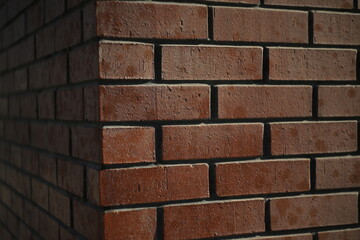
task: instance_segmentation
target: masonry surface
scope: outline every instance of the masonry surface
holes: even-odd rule
[[[105,240],[126,239],[155,240],[198,239],[297,240],[359,240],[360,144],[359,138],[360,104],[360,0],[292,0],[105,1],[83,0],[0,0],[0,240],[23,239],[69,240],[78,239]]]

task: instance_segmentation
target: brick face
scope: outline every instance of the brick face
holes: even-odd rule
[[[360,238],[360,229],[356,228],[358,229],[353,229],[334,231],[320,232],[318,235],[319,240],[330,240],[343,239],[352,240],[356,240]]]
[[[270,80],[289,80],[312,81],[343,81],[347,80],[349,81],[356,80],[356,51],[343,49],[339,50],[329,49],[319,49],[287,48],[277,48],[269,48],[269,76]]]
[[[163,141],[162,154],[163,160],[207,159],[214,158],[225,158],[248,157],[262,156],[262,150],[263,124],[213,124],[211,125],[194,125],[164,126],[163,129]]]
[[[255,199],[252,200],[220,202],[204,204],[169,206],[164,207],[164,218],[165,222],[164,227],[164,239],[186,239],[203,238],[219,236],[223,236],[247,233],[261,232],[265,230],[264,221],[264,201],[260,199]]]
[[[358,194],[352,194],[347,194],[316,195],[292,198],[293,197],[274,199],[270,203],[271,227],[272,230],[282,230],[315,227],[351,224],[358,222]]]
[[[216,191],[219,196],[225,196],[248,195],[264,193],[291,192],[302,191],[306,191],[310,189],[310,161],[305,159],[303,160],[283,160],[261,161],[255,161],[235,163],[221,163],[216,165]]]
[[[351,9],[353,6],[353,2],[350,0],[333,0],[331,1],[325,0],[278,0],[265,0],[265,4],[274,5],[294,6],[307,7],[315,7],[332,8]]]
[[[100,172],[100,204],[105,206],[114,205],[119,205],[177,200],[200,198],[204,198],[209,196],[208,166],[205,164],[200,164],[196,165],[166,166],[143,168],[137,168],[106,170]]]
[[[184,46],[162,45],[162,78],[165,80],[257,80],[262,78],[262,49],[258,47],[235,47],[227,46],[223,47],[211,46]]]
[[[214,25],[213,29],[214,35],[214,40],[221,41],[271,42],[308,43],[308,28],[307,30],[308,20],[307,13],[299,11],[282,11],[267,9],[253,9],[241,8],[219,7],[213,7]]]

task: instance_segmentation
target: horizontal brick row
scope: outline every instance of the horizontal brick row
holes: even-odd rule
[[[294,1],[290,0],[265,0],[264,3],[269,5],[288,6],[309,7],[333,8],[346,9],[352,9],[353,7],[353,1],[349,0],[334,0],[330,1],[326,0],[298,0]]]

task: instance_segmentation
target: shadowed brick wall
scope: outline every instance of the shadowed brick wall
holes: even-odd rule
[[[359,131],[360,109],[360,68],[359,60],[360,40],[360,0],[290,0],[108,1],[76,0],[0,0],[0,239],[93,240],[138,239],[143,240],[214,239],[281,240],[360,240],[359,208],[360,172]]]

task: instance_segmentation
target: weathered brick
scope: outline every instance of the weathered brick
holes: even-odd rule
[[[100,172],[100,205],[104,206],[156,202],[190,199],[199,198],[204,198],[209,196],[208,166],[205,164],[198,164],[194,165],[162,166],[155,167],[135,168],[104,170]]]
[[[52,188],[49,188],[49,212],[53,215],[63,223],[69,226],[70,226],[70,199],[62,194],[56,190]]]
[[[302,154],[327,153],[346,152],[357,151],[357,121],[345,121],[333,122],[327,121],[329,122],[299,122],[277,123],[270,123],[271,135],[271,153],[275,155]]]
[[[167,80],[257,80],[262,79],[262,48],[258,47],[211,46],[202,46],[188,45],[184,46],[176,45],[162,45],[162,79]]]
[[[83,174],[84,174],[83,166],[69,162],[70,161],[65,161],[58,159],[58,185],[59,187],[76,195],[82,197],[83,195],[84,178]]]
[[[263,124],[249,124],[222,124],[192,125],[164,126],[163,131],[162,154],[163,160],[201,159],[220,158],[253,157],[262,155]]]
[[[284,235],[272,237],[263,237],[247,238],[245,239],[241,238],[241,239],[246,240],[312,240],[313,238],[312,234],[298,234],[294,235]]]
[[[319,86],[318,91],[318,115],[322,117],[339,116],[360,116],[360,86]]]
[[[337,225],[353,224],[358,222],[358,193],[344,193],[340,194],[315,195],[272,199],[270,202],[271,230],[275,231],[280,230],[297,229],[301,228],[318,227]]]
[[[207,39],[207,8],[205,5],[156,3],[150,2],[133,2],[109,1],[107,2],[97,2],[97,33],[99,36],[112,37],[139,38],[177,39]]]
[[[100,121],[134,121],[157,120],[175,120],[198,119],[205,119],[210,117],[210,86],[197,84],[195,85],[163,85],[111,86],[100,86],[99,91]]]
[[[310,161],[305,159],[300,159],[298,160],[282,160],[260,161],[250,161],[234,163],[221,163],[216,165],[216,191],[219,196],[228,196],[245,195],[269,193],[288,192],[298,192],[310,190]]]
[[[325,81],[339,81],[356,80],[356,50],[340,49],[321,49],[299,48],[285,48],[271,47],[269,50],[269,76],[270,80],[292,80]]]
[[[56,118],[62,120],[77,120],[79,121],[83,120],[83,111],[84,107],[83,100],[84,99],[83,94],[83,88],[82,88],[76,87],[78,88],[69,88],[59,89],[56,93]]]
[[[269,9],[253,8],[216,7],[214,7],[213,10],[213,28],[214,40],[220,41],[273,42],[306,43],[308,42],[308,13],[300,11],[276,10]]]
[[[265,210],[264,201],[261,199],[253,199],[250,200],[218,202],[203,204],[168,206],[164,207],[164,239],[184,239],[207,238],[231,235],[248,233],[261,232],[265,230],[265,219],[264,221]]]
[[[337,240],[341,239],[352,240],[356,240],[360,239],[360,229],[358,228],[356,229],[350,229],[333,231],[321,232],[318,233],[318,239],[321,240]]]
[[[127,239],[156,239],[157,221],[157,216],[156,209],[152,208],[146,208],[148,209],[132,210],[127,210],[117,211],[105,212],[104,217],[104,238],[108,240],[114,240],[119,239],[120,236],[126,236]]]
[[[332,1],[326,0],[265,0],[265,4],[272,5],[294,6],[305,7],[313,7],[332,8],[351,9],[353,6],[353,1],[351,0],[330,0]]]
[[[314,14],[314,43],[323,44],[333,44],[356,45],[360,45],[360,14],[340,13],[327,12],[315,11]]]
[[[308,86],[275,86],[231,85],[218,85],[218,114],[219,118],[264,118],[287,117],[307,117],[311,116],[312,110],[312,87]]]
[[[349,188],[354,187],[360,187],[360,174],[359,176],[360,168],[360,159],[359,155],[354,157],[340,157],[318,158],[316,160],[316,187],[319,189]]]

